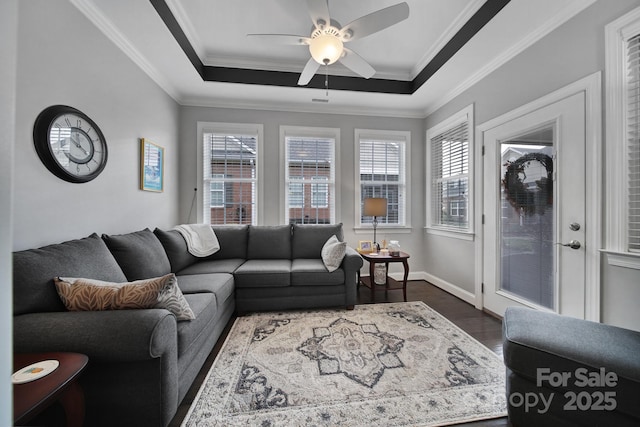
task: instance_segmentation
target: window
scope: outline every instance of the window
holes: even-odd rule
[[[336,222],[335,211],[336,187],[335,189],[336,153],[339,130],[335,129],[295,127],[281,127],[281,137],[283,146],[285,170],[284,177],[284,184],[286,199],[284,205],[286,205],[284,223],[313,224],[327,224]]]
[[[201,156],[199,174],[203,189],[201,197],[198,221],[204,223],[217,225],[236,224],[257,224],[257,210],[258,156],[261,129],[255,125],[242,125],[207,123],[199,123],[199,133],[202,144],[199,150]]]
[[[627,101],[626,156],[628,164],[627,177],[627,214],[628,236],[627,247],[630,252],[640,253],[640,32],[627,41],[627,65],[628,75],[626,95]]]
[[[329,191],[328,184],[311,184],[311,206],[315,208],[329,208]],[[312,182],[316,182],[320,181],[325,182],[329,179],[325,176],[312,176],[311,178]]]
[[[456,233],[471,233],[472,229],[471,188],[471,159],[470,155],[473,131],[473,106],[469,106],[447,120],[429,129],[427,135],[427,231],[442,234],[447,234],[457,237]]]
[[[406,201],[407,187],[407,149],[411,133],[402,131],[383,131],[356,129],[355,138],[357,146],[356,161],[356,186],[359,182],[359,199],[356,204],[358,208],[356,223],[360,226],[367,224],[372,224],[374,218],[363,215],[364,198],[387,198],[387,216],[377,218],[380,227],[390,226],[403,227],[408,226]]]
[[[211,193],[210,198],[210,207],[217,208],[224,207],[225,201],[225,195],[224,174],[212,174],[213,181],[210,184]]]
[[[608,257],[611,264],[640,269],[640,83],[640,7],[606,26],[605,31],[606,36],[607,122],[607,168],[606,187],[607,223],[607,251],[611,252]],[[625,255],[624,260],[616,255]]]
[[[303,208],[304,204],[304,188],[301,176],[290,176],[289,189],[289,208]]]

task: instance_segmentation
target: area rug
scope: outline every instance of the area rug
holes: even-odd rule
[[[506,416],[504,366],[501,358],[422,302],[359,305],[353,310],[323,310],[259,313],[237,318],[182,425],[186,427],[201,426],[437,426]]]

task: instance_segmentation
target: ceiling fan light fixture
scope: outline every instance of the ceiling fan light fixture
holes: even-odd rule
[[[310,53],[314,60],[320,64],[326,65],[330,65],[334,63],[339,59],[340,59],[344,51],[343,41],[334,35],[325,33],[317,36],[310,41],[309,46]]]

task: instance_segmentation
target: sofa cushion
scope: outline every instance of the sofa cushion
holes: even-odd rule
[[[193,313],[178,286],[176,276],[172,273],[161,277],[121,283],[100,281],[92,279],[76,278],[66,278],[62,277],[54,279],[56,289],[66,308],[70,311],[96,311],[130,309],[159,308],[166,309],[176,316],[177,320],[191,320],[195,318]]]
[[[95,233],[88,237],[47,246],[40,248],[21,251],[13,253],[13,314],[18,315],[27,313],[57,311],[65,311],[64,305],[57,294],[53,281],[54,277],[61,276],[88,277],[105,281],[124,282],[127,278],[101,238]]]
[[[247,259],[247,250],[248,232],[249,226],[245,225],[241,226],[212,226],[218,240],[221,250],[206,258],[215,260],[220,259],[229,259],[234,258],[243,259]]]
[[[178,358],[187,352],[192,345],[197,342],[199,336],[205,333],[205,328],[210,327],[211,322],[213,322],[218,315],[219,311],[217,303],[218,297],[215,293],[201,293],[197,294],[187,294],[185,297],[192,308],[196,316],[195,320],[188,322],[181,322],[177,324]]]
[[[216,273],[212,274],[205,274],[195,275],[179,276],[178,283],[182,291],[185,296],[192,294],[214,293],[216,294],[220,304],[224,303],[234,292],[234,278],[231,274],[223,273]]]
[[[326,225],[322,224],[317,225],[313,224],[297,224],[293,225],[292,245],[292,258],[320,258],[323,246],[332,235],[335,235],[339,241],[343,241],[343,229],[342,222],[338,224],[330,224]]]
[[[318,259],[292,259],[291,278],[291,286],[306,286],[329,285],[344,285],[344,270],[338,269],[330,272],[326,269],[322,260]]]
[[[340,242],[337,237],[333,234],[327,241],[322,248],[321,253],[321,257],[324,265],[329,272],[332,272],[339,268],[345,255],[346,249],[346,242]]]
[[[217,260],[206,260],[200,261],[178,272],[180,276],[196,274],[219,273],[234,273],[237,268],[246,261],[243,259],[219,259]]]
[[[148,228],[143,230],[126,234],[118,235],[109,235],[103,234],[102,237],[113,255],[122,269],[129,281],[144,279],[162,276],[171,272],[171,266],[166,253],[162,245],[156,236]]]
[[[169,260],[172,272],[176,273],[186,268],[196,262],[198,258],[189,253],[185,239],[177,230],[164,231],[157,228],[153,232],[161,243]]]
[[[291,259],[292,252],[291,247],[291,231],[292,229],[290,225],[282,225],[280,226],[249,226],[249,232],[247,254],[247,259],[257,260],[260,259]]]
[[[291,260],[277,259],[269,259],[267,260],[249,260],[239,267],[234,274],[235,284],[236,288],[271,287],[285,287],[290,285]]]

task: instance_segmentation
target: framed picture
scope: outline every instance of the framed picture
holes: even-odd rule
[[[163,191],[164,173],[164,148],[149,141],[144,138],[140,139],[141,154],[140,177],[140,189],[146,191],[161,192]]]
[[[371,253],[373,250],[373,242],[371,241],[359,241],[358,250],[359,252],[364,253]]]

